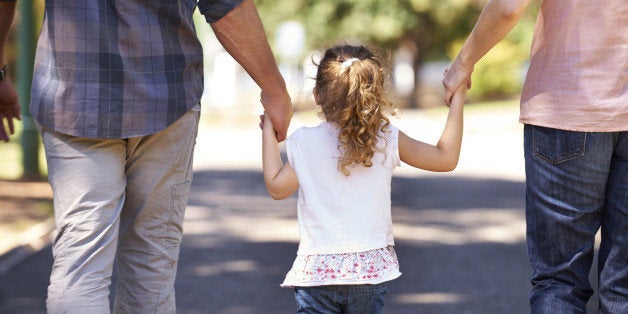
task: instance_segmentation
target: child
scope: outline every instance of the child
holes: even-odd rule
[[[277,140],[270,120],[262,116],[264,180],[269,194],[275,199],[287,198],[298,189],[298,219],[300,231],[300,242],[296,260],[281,286],[294,288],[299,313],[382,313],[383,297],[387,290],[387,282],[400,276],[398,261],[393,245],[390,196],[392,171],[402,161],[414,167],[432,171],[452,171],[457,163],[461,145],[464,97],[465,90],[458,91],[452,100],[445,128],[437,146],[413,140],[391,124],[384,112],[392,106],[385,96],[385,70],[376,56],[365,47],[345,45],[328,49],[319,64],[314,91],[315,102],[321,107],[325,121],[316,127],[302,128],[294,132],[286,141],[288,163],[282,164]]]

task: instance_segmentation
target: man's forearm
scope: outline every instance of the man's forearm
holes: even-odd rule
[[[6,62],[4,53],[5,51],[5,46],[10,27],[12,23],[15,11],[15,2],[9,2],[2,0],[0,0],[0,67],[4,66]]]
[[[475,26],[464,45],[459,54],[456,61],[468,72],[472,72],[475,64],[489,51],[510,32],[519,21],[528,5],[530,0],[491,0],[486,6],[482,12]]]
[[[228,14],[216,22],[211,25],[218,39],[223,46],[246,71],[258,85],[267,93],[285,93],[285,82],[279,71],[273,54],[271,50],[260,18],[252,0],[245,0],[241,4]]]
[[[289,125],[293,112],[290,97],[287,91],[286,84],[279,70],[265,33],[264,29],[253,0],[244,0],[241,4],[219,20],[211,24],[217,38],[228,52],[248,73],[261,89],[261,102],[267,115],[273,124],[278,140],[282,141],[286,138]]]

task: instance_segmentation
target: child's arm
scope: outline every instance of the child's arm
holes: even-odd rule
[[[294,170],[289,163],[283,164],[280,154],[278,141],[271,121],[265,116],[261,116],[262,138],[262,156],[264,180],[266,186],[269,193],[272,198],[277,200],[287,198],[298,189],[298,182],[296,174]]]
[[[414,167],[430,171],[440,172],[451,171],[457,166],[461,147],[463,124],[463,110],[466,90],[466,86],[462,86],[454,95],[452,99],[446,123],[442,134],[437,144],[432,145],[413,139],[402,132],[399,132],[399,149],[400,159],[404,162]]]

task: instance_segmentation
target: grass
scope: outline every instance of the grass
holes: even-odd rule
[[[23,155],[20,140],[22,133],[22,122],[18,122],[16,125],[16,130],[15,134],[11,135],[9,143],[0,142],[0,180],[17,180],[22,178],[24,173],[22,157]],[[39,163],[39,168],[42,173],[42,177],[46,175],[46,166],[45,157],[42,144],[40,142],[38,155]]]

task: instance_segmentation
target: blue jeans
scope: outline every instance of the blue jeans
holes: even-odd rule
[[[526,211],[528,247],[533,273],[531,279],[532,287],[530,302],[532,313],[585,313],[586,303],[593,293],[588,278],[594,255],[594,236],[601,227],[602,242],[599,251],[598,275],[599,275],[600,313],[628,313],[628,132],[595,133],[566,131],[529,125],[525,125],[524,138],[526,169]]]
[[[374,285],[336,285],[309,287],[295,287],[295,296],[297,304],[297,313],[303,313],[312,314],[316,313],[323,314],[341,313],[352,314],[358,314],[381,313],[384,305],[384,296],[388,290],[388,282]]]

